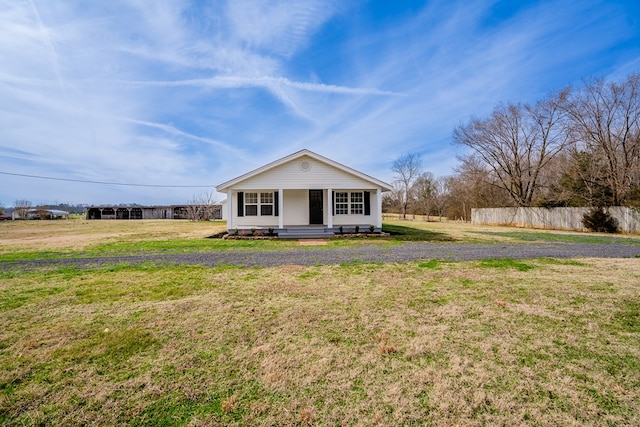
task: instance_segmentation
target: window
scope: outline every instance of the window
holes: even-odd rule
[[[341,215],[348,214],[349,210],[348,197],[348,192],[335,192],[335,215]]]
[[[244,209],[243,211],[245,216],[273,216],[274,214],[275,197],[273,192],[248,192],[244,193],[243,200],[239,197],[239,203],[244,203]],[[238,209],[242,212],[242,208]],[[243,216],[240,213],[239,216]]]
[[[258,193],[245,193],[245,216],[257,216],[258,212]]]
[[[364,213],[363,204],[363,193],[361,192],[352,192],[351,195],[351,211],[350,209],[351,214],[355,215],[356,214],[362,214]]]
[[[334,192],[334,215],[370,215],[370,192],[354,191],[356,192]]]
[[[269,216],[273,215],[273,209],[274,197],[272,191],[267,193],[260,193],[260,216]]]

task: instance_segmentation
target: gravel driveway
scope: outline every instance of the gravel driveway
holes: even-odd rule
[[[194,265],[213,266],[226,265],[249,266],[309,265],[324,265],[357,262],[403,262],[434,259],[460,261],[488,258],[512,258],[516,259],[539,258],[640,258],[640,246],[627,244],[551,243],[519,244],[507,244],[501,243],[481,244],[444,243],[440,244],[411,242],[388,247],[369,245],[348,248],[320,249],[307,247],[294,250],[247,252],[221,252],[174,254],[156,254],[127,256],[18,261],[0,261],[0,271],[18,270],[22,271],[43,268],[57,268],[67,266],[75,266],[79,268],[92,268],[121,263],[134,265],[146,262],[161,265]]]

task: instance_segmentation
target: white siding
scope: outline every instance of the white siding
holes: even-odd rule
[[[237,212],[238,200],[237,192],[233,192],[232,203],[233,208],[232,211],[233,218],[232,219],[232,228],[244,229],[257,228],[267,228],[269,227],[278,228],[279,221],[279,217],[275,216],[245,216],[239,217]],[[253,189],[252,192],[272,192],[276,190],[257,189],[257,190]]]
[[[334,227],[337,227],[341,225],[350,225],[352,226],[357,225],[361,226],[376,225],[375,216],[371,215],[367,216],[363,215],[334,215]]]
[[[333,222],[335,228],[341,225],[348,225],[352,226],[356,225],[365,226],[371,225],[378,226],[378,198],[378,192],[370,190],[370,215],[358,214],[359,215],[347,214],[333,215]],[[333,190],[336,191],[343,191],[347,192],[362,191],[369,191],[356,188],[354,189]],[[333,213],[333,208],[329,211]]]
[[[223,220],[227,220],[228,218],[228,207],[227,200],[225,200],[220,203],[221,207],[221,219]]]
[[[238,182],[229,188],[228,197],[232,207],[230,225],[230,229],[269,228],[267,227],[279,228],[281,220],[283,227],[309,225],[309,190],[323,190],[323,222],[326,226],[331,223],[334,227],[358,225],[362,227],[372,226],[381,227],[381,201],[382,189],[374,182],[307,155],[303,155]],[[282,189],[281,197],[282,207],[279,213],[282,217],[270,216],[237,216],[237,192],[275,192]],[[333,207],[329,202],[329,191],[342,192],[369,192],[371,215],[332,215]]]
[[[309,225],[309,189],[300,190],[283,190],[283,212],[279,213],[284,216],[284,227]],[[368,227],[369,225],[380,226],[379,218],[382,214],[378,211],[379,207],[378,198],[383,193],[375,191],[354,188],[352,189],[339,189],[333,191],[344,191],[348,192],[359,191],[370,191],[370,205],[371,215],[360,214],[356,215],[349,214],[333,215],[333,227],[344,226],[355,226]],[[232,214],[232,229],[241,229],[279,227],[279,216],[246,216],[238,217],[237,212],[237,194],[234,190],[231,200],[233,205]],[[333,206],[328,206],[328,192],[324,189],[323,194],[324,209],[323,216],[323,224],[328,225],[328,215],[333,214]],[[265,192],[278,190],[258,189],[250,189],[246,192]]]
[[[309,225],[309,190],[284,190],[284,225]]]
[[[308,156],[303,156],[248,179],[233,187],[236,191],[251,190],[259,188],[310,189],[320,189],[331,188],[335,189],[354,188],[372,188],[372,183],[327,164],[318,161]],[[301,167],[302,162],[308,162],[310,169],[305,172]]]

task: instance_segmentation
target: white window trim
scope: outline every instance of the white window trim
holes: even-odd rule
[[[245,192],[244,201],[244,212],[245,216],[253,217],[254,216],[266,216],[270,217],[274,216],[275,208],[274,199],[275,199],[273,190],[272,192],[265,191],[257,191],[252,192]],[[262,215],[262,206],[271,206],[271,215]],[[256,206],[256,214],[249,214],[246,209],[250,206]],[[255,195],[255,202],[249,202],[249,195]],[[264,199],[268,199],[270,194],[271,203],[263,202]]]
[[[335,197],[333,201],[334,207],[334,215],[364,215],[364,190],[361,191],[335,191]],[[354,194],[359,195],[360,201],[354,201]],[[357,209],[360,213],[353,213]],[[346,194],[346,201],[344,198]]]
[[[253,216],[259,216],[258,196],[258,192],[245,192],[244,199],[244,213],[246,217]],[[249,207],[255,207],[255,214],[249,212]]]
[[[341,191],[340,192],[336,191],[335,193],[334,208],[335,215],[348,215],[350,210],[349,209],[349,192]]]
[[[259,195],[259,212],[260,216],[273,216],[275,208],[274,205],[274,193],[272,192],[260,192]],[[270,206],[271,208],[271,214],[262,215],[262,207],[264,206]],[[266,200],[270,199],[270,202],[266,201],[268,202],[262,201],[266,199]]]
[[[349,197],[350,201],[350,206],[349,211],[351,215],[364,215],[364,191],[354,191],[350,193]],[[354,195],[359,195],[359,201],[354,201]],[[359,212],[354,212],[355,210],[359,210]]]

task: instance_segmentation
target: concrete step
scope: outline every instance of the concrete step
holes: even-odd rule
[[[299,229],[293,228],[295,229],[279,230],[278,233],[278,238],[290,239],[321,238],[329,238],[335,236],[333,231],[320,228],[316,229],[312,228],[308,229],[301,228]]]

